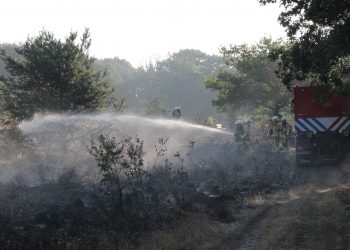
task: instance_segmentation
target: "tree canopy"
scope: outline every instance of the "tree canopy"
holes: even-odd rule
[[[183,111],[183,117],[186,119],[205,119],[210,116],[220,119],[224,117],[210,104],[215,95],[205,88],[203,84],[203,80],[207,75],[218,73],[218,69],[224,67],[224,62],[220,56],[210,55],[197,50],[187,49],[171,54],[166,59],[155,62],[139,68],[135,68],[128,62],[122,59],[114,58],[96,59],[93,63],[93,69],[96,71],[103,71],[106,69],[107,74],[105,78],[115,90],[109,97],[108,104],[111,106],[125,106],[125,100],[129,111],[143,114],[150,113],[149,109],[153,104],[159,105],[161,112],[150,112],[156,114],[165,113],[165,110],[171,111],[176,106],[181,106]],[[0,48],[6,49],[6,54],[9,54],[17,60],[22,58],[13,50],[13,46],[4,45]],[[4,75],[8,76],[8,72],[4,68],[4,64],[0,57],[0,75]],[[122,95],[126,99],[119,99]],[[115,111],[114,107],[110,108]]]
[[[5,68],[11,74],[2,76],[1,92],[4,103],[4,111],[8,112],[12,117],[22,119],[31,117],[35,112],[56,111],[72,111],[95,110],[106,105],[108,101],[107,97],[113,91],[106,79],[106,73],[103,71],[94,71],[93,66],[94,58],[90,56],[88,52],[91,42],[89,31],[86,29],[81,38],[80,43],[77,42],[77,32],[72,32],[62,41],[55,38],[53,34],[47,31],[41,31],[38,36],[32,38],[28,38],[25,43],[15,49],[19,56],[15,58],[3,51],[1,55],[1,58],[5,64]]]
[[[232,116],[236,116],[238,111],[243,107],[262,108],[269,114],[277,114],[285,107],[289,104],[291,94],[281,83],[281,81],[274,73],[277,67],[277,63],[270,60],[269,55],[270,51],[283,43],[279,41],[274,41],[270,38],[263,38],[258,44],[250,46],[244,44],[220,48],[221,53],[226,64],[226,69],[222,69],[215,77],[209,77],[205,82],[205,86],[210,89],[219,92],[213,101],[213,105],[217,107],[220,111],[231,113]]]
[[[278,3],[284,8],[279,17],[280,24],[285,27],[289,38],[289,42],[288,46],[283,46],[279,48],[272,53],[272,59],[280,59],[278,74],[286,86],[291,87],[294,81],[302,81],[309,79],[314,84],[322,84],[340,90],[344,90],[350,88],[348,83],[350,68],[349,56],[350,52],[350,14],[350,1],[346,0],[257,0],[263,4],[280,2]]]
[[[135,76],[137,73],[137,69],[134,68],[128,61],[114,57],[115,58],[111,58],[97,59],[94,63],[94,69],[98,71],[102,71],[106,70],[108,74],[107,75],[106,77],[109,82],[114,89],[114,91],[118,91],[119,93],[119,87],[125,83],[128,82],[132,81]]]
[[[211,100],[215,95],[203,87],[203,80],[206,76],[217,72],[224,64],[221,57],[214,55],[208,55],[198,50],[186,49],[169,55],[166,59],[155,62],[139,68],[134,71],[130,70],[126,67],[117,67],[126,73],[120,74],[124,76],[117,86],[118,94],[125,96],[127,99],[128,107],[136,112],[149,113],[148,108],[155,109],[150,106],[159,106],[156,113],[163,113],[159,111],[166,110],[171,110],[176,106],[181,106],[183,113],[183,117],[187,119],[206,118],[209,116],[221,116],[211,104]],[[127,74],[131,71],[131,75]]]

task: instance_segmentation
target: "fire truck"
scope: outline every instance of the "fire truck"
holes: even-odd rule
[[[328,160],[336,161],[342,159],[349,154],[350,142],[350,96],[347,94],[337,94],[333,92],[325,92],[319,87],[294,87],[294,98],[292,102],[292,109],[295,119],[295,130],[296,134],[295,139],[296,161],[297,165],[321,163]],[[322,94],[322,101],[320,101],[320,94]]]

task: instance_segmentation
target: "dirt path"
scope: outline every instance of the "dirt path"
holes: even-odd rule
[[[282,191],[266,197],[257,196],[245,202],[243,207],[236,211],[236,220],[229,223],[223,223],[210,219],[196,218],[178,228],[151,238],[152,245],[143,245],[143,249],[159,249],[230,250],[235,249],[239,250],[302,249],[327,250],[350,249],[350,161],[339,166],[333,166],[296,168],[295,173],[296,183],[287,191]]]
[[[267,207],[265,211],[261,214],[259,218],[255,218],[256,221],[252,221],[255,223],[248,225],[247,230],[248,228],[248,230],[242,238],[242,239],[237,242],[234,247],[235,249],[248,250],[252,250],[259,249],[259,244],[263,238],[264,237],[264,233],[271,220],[271,215],[274,213],[275,207]]]
[[[231,243],[231,247],[222,245],[217,247],[224,249],[326,249],[350,249],[349,240],[350,227],[348,226],[344,217],[344,205],[339,199],[338,194],[343,190],[350,189],[350,164],[346,163],[338,167],[332,166],[297,169],[296,175],[301,182],[286,193],[279,193],[266,199],[270,204],[266,213],[262,214],[260,218],[256,219],[254,224],[250,225],[243,238],[237,242]]]

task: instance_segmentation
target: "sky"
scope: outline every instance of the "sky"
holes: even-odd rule
[[[265,36],[270,36],[274,38],[285,37],[284,29],[278,24],[277,19],[280,10],[277,5],[260,6],[257,0],[103,0],[6,0],[1,3],[2,11],[0,18],[0,43],[23,43],[27,38],[38,35],[41,30],[51,31],[57,38],[63,39],[72,31],[77,31],[80,36],[86,28],[90,29],[92,43],[89,54],[98,58],[110,58],[117,57],[127,60],[135,67],[166,58],[171,53],[177,52],[181,49],[197,49],[209,54],[219,54],[219,48],[230,44],[255,43]]]

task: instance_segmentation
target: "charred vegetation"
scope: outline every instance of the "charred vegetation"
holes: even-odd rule
[[[3,171],[12,168],[12,173],[8,174],[9,182],[2,176],[0,200],[0,215],[1,220],[0,243],[4,249],[22,248],[29,249],[65,248],[70,249],[136,247],[144,236],[151,233],[178,227],[179,223],[195,216],[201,216],[223,224],[238,220],[240,211],[246,207],[246,200],[250,197],[263,196],[288,187],[292,180],[292,163],[287,155],[279,154],[272,157],[255,147],[245,155],[235,156],[233,147],[226,139],[215,143],[215,147],[220,147],[222,153],[218,157],[205,160],[201,156],[214,147],[202,142],[203,138],[189,140],[183,144],[173,143],[172,138],[162,137],[155,141],[153,146],[137,136],[116,137],[106,134],[97,135],[101,124],[96,127],[87,124],[85,119],[74,124],[64,121],[63,130],[71,132],[69,139],[76,138],[79,143],[67,150],[66,142],[59,132],[55,138],[56,146],[48,148],[52,134],[48,131],[40,131],[41,139],[35,132],[33,127],[20,130],[16,134],[6,130],[2,130],[4,152],[10,152],[2,163]],[[97,129],[92,141],[82,140],[78,134]],[[76,162],[72,161],[68,152],[73,150],[74,157],[88,158],[88,160]],[[21,149],[20,156],[18,151],[10,151],[14,148]],[[45,123],[45,129],[50,128],[50,124]],[[146,158],[150,155],[153,162]],[[51,123],[52,129],[58,129]]]

